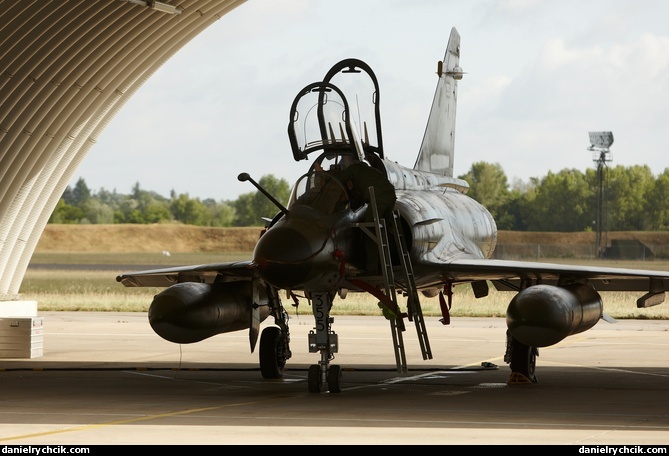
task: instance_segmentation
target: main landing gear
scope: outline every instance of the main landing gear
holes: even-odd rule
[[[504,359],[510,366],[512,373],[508,382],[510,384],[533,383],[537,383],[536,374],[536,359],[538,355],[538,348],[523,344],[512,337],[507,330],[507,348]]]
[[[259,358],[261,374],[266,379],[279,379],[283,377],[284,372],[284,368],[288,359],[292,356],[290,349],[290,335],[288,327],[288,322],[289,316],[282,306],[276,289],[268,289],[268,293],[272,300],[272,311],[276,326],[268,326],[261,332],[259,351]]]
[[[282,337],[282,333],[280,327],[270,326],[263,330],[261,335],[259,351],[260,363],[260,368],[263,378],[270,379],[275,379],[282,378],[285,365],[287,360],[284,351],[284,343]]]

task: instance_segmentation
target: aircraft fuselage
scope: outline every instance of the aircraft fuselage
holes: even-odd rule
[[[278,288],[309,291],[332,291],[341,288],[344,276],[361,268],[362,242],[372,242],[354,226],[364,220],[366,212],[372,209],[366,204],[355,209],[350,203],[344,189],[331,179],[326,172],[306,174],[296,185],[289,206],[289,212],[273,222],[256,245],[253,259],[263,280]],[[387,160],[383,160],[386,174],[396,190],[397,198],[395,209],[399,212],[413,263],[420,264],[422,260],[446,262],[456,258],[489,258],[495,247],[497,232],[493,216],[479,203],[466,195],[467,183],[461,180],[403,167]],[[426,287],[433,287],[433,278],[427,273],[416,285]],[[314,191],[316,179],[325,179],[328,183]]]

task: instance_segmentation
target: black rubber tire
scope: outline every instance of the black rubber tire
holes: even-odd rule
[[[514,339],[512,341],[512,350],[510,367],[513,373],[521,374],[533,383],[537,383],[536,374],[536,366],[537,348],[523,344]]]
[[[286,363],[286,359],[283,355],[283,341],[280,327],[270,326],[263,330],[260,341],[259,352],[259,358],[261,374],[266,379],[278,379],[283,377],[284,369]]]
[[[342,370],[339,365],[331,365],[328,370],[327,379],[328,389],[330,393],[340,393],[343,379]]]
[[[308,384],[309,392],[314,393],[320,393],[322,390],[322,386],[320,374],[320,366],[314,364],[309,367],[308,376]]]

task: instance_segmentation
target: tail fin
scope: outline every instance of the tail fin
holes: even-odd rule
[[[416,170],[427,171],[453,178],[453,168],[457,89],[458,80],[462,79],[463,72],[459,66],[460,46],[460,36],[454,26],[451,31],[443,62],[439,62],[437,74],[439,78],[425,133],[414,168]]]

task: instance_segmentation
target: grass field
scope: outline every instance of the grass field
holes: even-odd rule
[[[174,265],[199,264],[244,259],[250,256],[249,252],[230,253],[225,255],[206,253],[177,253],[167,256],[157,253],[75,253],[39,252],[33,256],[31,264],[25,275],[20,292],[22,299],[37,301],[39,311],[105,311],[146,312],[154,295],[162,290],[157,288],[126,288],[114,279],[119,272],[127,272],[129,265],[150,264],[157,267]],[[504,317],[508,303],[514,295],[510,292],[498,292],[491,287],[489,296],[477,300],[468,286],[455,286],[451,316]],[[646,309],[636,309],[636,300],[642,293],[603,292],[604,312],[618,319],[669,319],[669,305],[665,304]],[[366,294],[350,293],[346,299],[336,299],[332,315],[381,315],[375,299]],[[609,266],[669,270],[669,261],[609,261],[603,264],[601,260],[580,260],[579,264],[596,264]],[[441,316],[438,299],[421,297],[421,303],[425,317]],[[284,299],[284,304],[289,314],[312,314],[307,299],[301,299],[298,307],[292,307],[292,300]],[[104,270],[54,268],[53,265],[90,265],[94,264],[126,265],[115,270],[113,265]],[[39,268],[38,265],[52,265],[47,269]],[[558,263],[566,260],[553,260]]]

